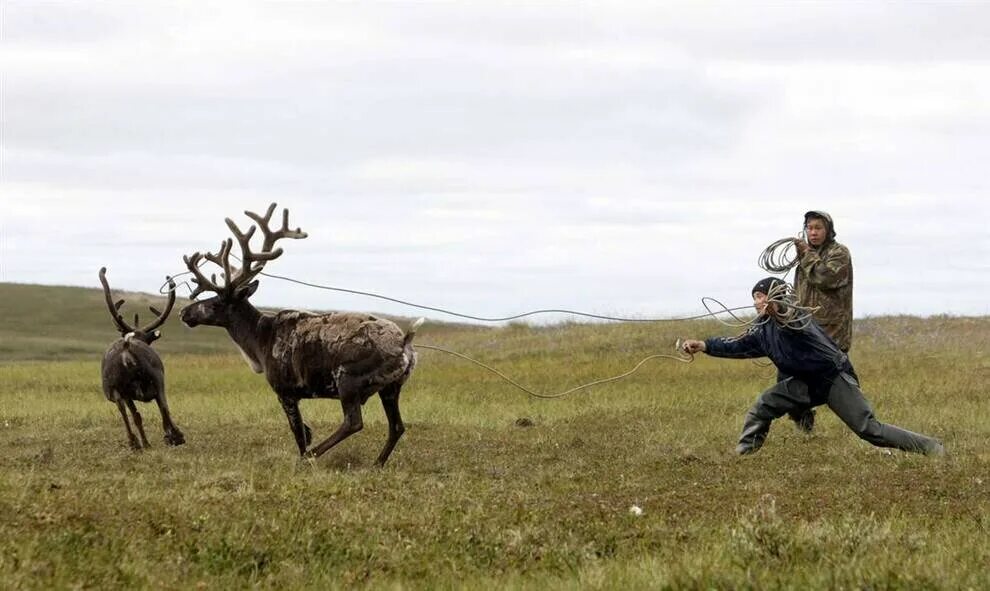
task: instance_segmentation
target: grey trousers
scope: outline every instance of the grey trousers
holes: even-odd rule
[[[834,379],[825,399],[825,404],[859,437],[878,447],[889,447],[917,453],[936,453],[943,448],[938,440],[877,421],[869,402],[865,398],[855,378],[844,372]],[[809,386],[802,381],[792,377],[779,382],[762,393],[747,414],[736,451],[740,454],[754,453],[763,445],[773,420],[798,409],[804,409],[814,406],[809,393]]]

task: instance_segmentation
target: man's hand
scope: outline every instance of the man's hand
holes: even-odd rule
[[[801,257],[810,249],[810,245],[805,241],[796,237],[793,241],[796,248],[798,256]]]
[[[779,311],[778,302],[774,301],[768,301],[764,309],[763,313],[769,316],[777,317]]]
[[[704,341],[695,340],[689,339],[685,339],[681,344],[681,348],[683,352],[692,355],[699,352],[704,352],[706,349]]]

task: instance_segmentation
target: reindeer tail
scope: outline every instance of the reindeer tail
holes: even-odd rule
[[[134,336],[134,332],[129,332],[124,336],[121,355],[122,361],[124,366],[129,368],[133,367],[138,363],[134,355],[130,350],[130,341]]]
[[[408,330],[405,335],[403,343],[404,348],[408,347],[411,343],[416,333],[416,332],[425,321],[425,318],[419,318],[411,324]]]

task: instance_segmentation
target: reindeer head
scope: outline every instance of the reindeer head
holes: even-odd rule
[[[199,325],[228,326],[235,311],[256,291],[258,284],[254,279],[263,269],[267,262],[280,256],[283,252],[281,248],[273,248],[277,240],[284,238],[302,239],[308,235],[300,229],[290,230],[288,226],[288,209],[283,210],[282,227],[276,231],[271,230],[269,224],[277,204],[271,203],[264,217],[246,210],[245,214],[257,223],[244,232],[229,218],[225,218],[225,222],[240,246],[241,252],[241,267],[233,266],[230,261],[233,240],[229,238],[222,242],[217,253],[202,254],[198,252],[183,258],[196,286],[189,298],[195,300],[196,296],[207,291],[215,293],[213,297],[192,303],[183,309],[180,316],[183,323],[191,327]],[[204,259],[222,268],[223,285],[219,283],[215,274],[207,278],[198,265]],[[249,241],[257,229],[261,229],[264,239],[260,252],[252,252]]]
[[[155,307],[150,307],[151,312],[156,316],[155,320],[140,329],[139,318],[135,313],[133,326],[127,324],[120,313],[120,309],[125,302],[122,298],[115,303],[111,297],[110,288],[106,276],[106,268],[102,267],[99,272],[99,278],[103,287],[105,298],[110,314],[115,326],[122,336],[129,334],[149,345],[160,337],[161,333],[158,329],[166,320],[175,302],[175,283],[171,277],[166,276],[169,287],[168,299],[165,311],[160,313]]]

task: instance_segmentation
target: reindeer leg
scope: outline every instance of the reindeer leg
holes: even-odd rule
[[[118,398],[116,403],[123,420],[131,448],[137,450],[142,449],[141,445],[131,428],[124,401]]]
[[[143,420],[141,415],[138,411],[133,401],[127,398],[126,403],[132,414],[144,448],[149,448],[150,444],[147,439],[143,426]]]
[[[342,424],[331,436],[304,454],[305,458],[314,458],[318,457],[349,436],[361,430],[363,426],[360,400],[355,395],[346,395],[341,393],[341,403],[344,415]]]
[[[299,400],[283,396],[279,396],[279,400],[286,415],[301,455],[303,455],[312,438],[311,430],[302,420],[298,405]]]
[[[164,433],[164,440],[167,445],[172,446],[177,446],[185,443],[184,436],[172,420],[166,399],[164,395],[163,390],[159,390],[159,394],[155,399],[161,413]]]
[[[400,414],[398,401],[402,385],[398,383],[388,386],[379,393],[380,398],[387,418],[389,431],[387,441],[375,463],[379,466],[384,466],[393,449],[405,430]]]

